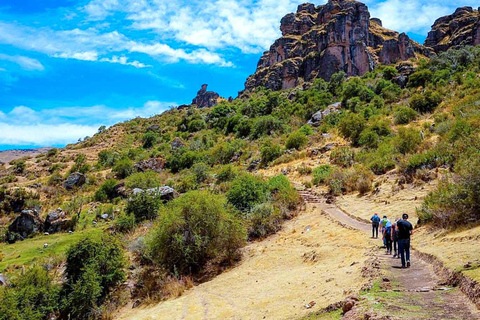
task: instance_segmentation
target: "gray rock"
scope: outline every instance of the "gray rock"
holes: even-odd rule
[[[181,148],[185,145],[184,144],[180,138],[176,137],[171,143],[171,146],[173,150]]]
[[[7,283],[5,276],[2,274],[0,274],[0,286],[5,286]]]
[[[137,171],[142,172],[148,171],[149,170],[154,171],[159,173],[162,172],[166,162],[166,160],[160,157],[156,158],[153,158],[145,160],[143,160],[135,164],[134,167]]]
[[[44,226],[43,223],[38,216],[38,212],[35,212],[35,210],[23,210],[17,218],[9,225],[7,235],[7,240],[10,244],[18,240],[23,240],[32,234],[43,231]]]
[[[109,217],[108,214],[104,213],[106,214],[102,214],[101,217],[103,220],[109,219],[107,218]]]
[[[79,187],[85,184],[86,180],[85,175],[81,174],[83,173],[76,172],[74,173],[73,173],[65,180],[64,185],[65,189],[70,190],[71,190],[75,187]]]

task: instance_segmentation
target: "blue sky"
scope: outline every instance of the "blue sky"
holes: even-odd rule
[[[297,5],[305,1],[287,0],[215,0],[211,1],[189,0],[0,0],[0,150],[41,146],[61,146],[94,133],[100,125],[109,125],[138,116],[152,116],[178,104],[189,103],[203,83],[208,83],[210,88],[225,97],[234,96],[242,89],[246,77],[254,72],[259,57],[279,35],[279,22],[282,16],[295,10]],[[474,1],[367,0],[372,17],[382,18],[385,27],[405,32],[421,43],[436,18],[454,11],[456,6],[474,5]],[[320,5],[326,1],[315,1]]]

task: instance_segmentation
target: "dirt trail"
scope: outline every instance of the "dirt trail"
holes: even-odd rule
[[[371,289],[361,294],[362,298],[355,314],[347,319],[363,319],[364,315],[373,313],[377,316],[391,316],[387,319],[448,319],[469,320],[480,319],[480,312],[458,289],[442,285],[443,280],[437,277],[431,265],[418,258],[414,250],[412,253],[412,266],[408,269],[400,269],[401,264],[399,259],[393,259],[391,255],[386,255],[381,243],[374,239],[377,245],[373,256],[378,260],[378,278]],[[371,234],[371,226],[353,218],[334,206],[325,204],[322,209],[333,218],[350,227],[364,231],[369,237]],[[412,242],[416,241],[413,235]]]

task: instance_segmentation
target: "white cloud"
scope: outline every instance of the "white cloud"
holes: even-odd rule
[[[20,66],[22,69],[30,71],[42,71],[45,69],[44,67],[38,60],[24,56],[16,55],[8,55],[0,53],[0,60],[4,60],[7,61],[12,62]]]
[[[123,56],[119,57],[117,56],[113,56],[110,58],[102,58],[100,61],[104,62],[117,63],[124,65],[128,65],[132,66],[136,68],[143,68],[150,67],[152,66],[146,65],[138,61],[133,61],[129,62],[127,57]]]
[[[233,66],[233,64],[224,60],[220,55],[202,48],[189,50],[175,49],[165,44],[150,41],[146,42],[133,41],[117,31],[102,33],[96,28],[64,30],[53,30],[49,28],[43,28],[37,29],[4,22],[0,22],[0,43],[10,44],[19,48],[43,53],[52,57],[88,61],[98,61],[130,65],[141,69],[148,65],[138,61],[128,62],[129,57],[115,55],[108,57],[113,53],[134,52],[148,54],[156,59],[171,62],[185,61],[191,63],[212,64],[227,67]]]
[[[62,107],[50,109],[35,110],[31,108],[23,106],[18,106],[14,108],[8,113],[0,112],[0,144],[7,145],[37,145],[42,146],[59,145],[76,142],[80,138],[93,135],[101,125],[105,125],[109,126],[118,122],[138,117],[149,117],[164,112],[177,103],[172,103],[156,101],[147,101],[143,106],[137,107],[131,107],[123,109],[116,109],[101,105],[86,107]]]

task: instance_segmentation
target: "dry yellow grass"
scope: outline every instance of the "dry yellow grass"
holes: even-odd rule
[[[286,222],[283,230],[268,239],[248,245],[244,250],[242,263],[213,279],[187,291],[179,298],[154,305],[135,309],[124,309],[115,318],[120,319],[142,320],[147,319],[261,319],[265,316],[269,319],[284,319],[301,318],[330,304],[344,299],[346,294],[358,292],[364,280],[361,276],[361,269],[366,258],[365,253],[369,245],[365,235],[359,231],[345,229],[321,213],[321,209],[308,206],[307,210],[293,220]],[[312,300],[316,302],[315,307],[307,310],[304,306]]]

